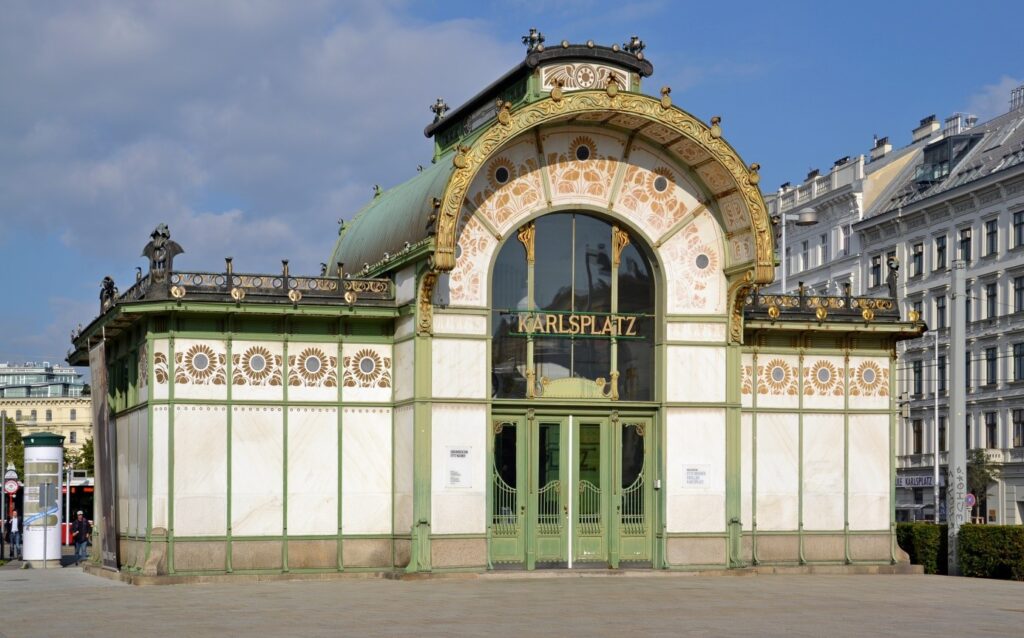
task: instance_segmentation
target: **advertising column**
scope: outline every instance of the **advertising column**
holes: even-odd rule
[[[61,515],[58,495],[60,490],[62,469],[64,436],[50,433],[30,434],[24,438],[25,459],[24,466],[24,479],[25,489],[23,505],[24,512],[23,555],[25,561],[43,566],[59,566],[61,555]]]

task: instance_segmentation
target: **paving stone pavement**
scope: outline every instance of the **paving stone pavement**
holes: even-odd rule
[[[41,636],[276,636],[774,636],[931,636],[958,633],[964,636],[1024,636],[1024,583],[934,576],[801,575],[632,577],[430,579],[413,581],[367,579],[136,587],[83,573],[78,567],[50,570],[0,569],[0,635],[18,638]]]

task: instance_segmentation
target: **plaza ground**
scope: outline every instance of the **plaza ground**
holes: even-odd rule
[[[654,574],[592,575],[519,578],[495,577],[403,581],[361,579],[136,587],[83,573],[79,568],[21,570],[0,568],[1,635],[22,638],[37,636],[209,636],[262,635],[333,636],[345,635],[494,636],[681,636],[856,636],[873,635],[930,636],[938,634],[1019,636],[1024,622],[1024,583],[934,576],[881,575],[830,576],[818,575],[697,576]]]

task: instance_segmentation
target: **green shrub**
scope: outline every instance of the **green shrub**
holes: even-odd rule
[[[959,554],[961,570],[964,576],[1005,579],[1024,580],[1024,526],[974,525],[968,524],[961,527],[959,535]]]
[[[912,564],[923,566],[926,574],[947,574],[947,525],[936,525],[929,523],[917,522],[919,523],[897,523],[897,541],[900,547],[908,553]]]

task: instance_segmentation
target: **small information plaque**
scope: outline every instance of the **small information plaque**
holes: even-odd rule
[[[472,487],[472,472],[473,458],[472,447],[456,446],[449,446],[448,450],[446,472],[446,487],[450,489],[464,489]]]
[[[706,489],[709,485],[708,475],[709,469],[707,465],[700,465],[688,464],[683,466],[683,489]]]

